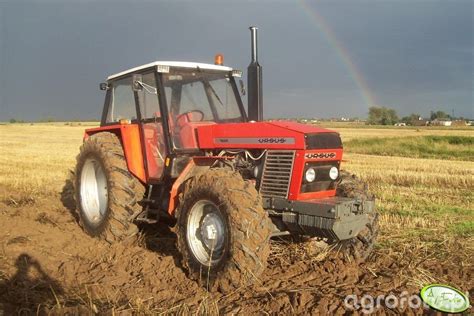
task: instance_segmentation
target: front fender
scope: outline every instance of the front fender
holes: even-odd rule
[[[191,159],[178,177],[173,184],[170,194],[170,199],[168,208],[168,212],[171,216],[175,216],[175,211],[178,204],[178,200],[180,191],[184,182],[189,179],[205,172],[211,168],[217,160],[226,160],[226,157],[214,156],[203,156],[201,157],[194,157]]]
[[[107,132],[114,133],[121,141],[129,172],[139,179],[142,183],[146,184],[147,180],[144,165],[142,146],[138,124],[117,124],[115,125],[105,126],[86,130],[84,136],[84,141],[92,135],[102,132]]]

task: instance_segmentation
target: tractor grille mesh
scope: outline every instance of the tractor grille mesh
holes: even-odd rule
[[[260,192],[263,197],[278,197],[287,198],[290,182],[293,166],[295,151],[287,151],[269,150],[266,155],[263,172],[260,184]]]

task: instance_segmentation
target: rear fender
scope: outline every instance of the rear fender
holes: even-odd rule
[[[168,212],[171,216],[175,216],[176,207],[177,207],[179,199],[179,195],[182,189],[184,182],[191,178],[199,175],[206,172],[208,170],[213,166],[216,161],[220,160],[224,160],[229,159],[225,157],[213,156],[203,156],[201,157],[193,157],[189,162],[175,181],[172,187],[170,194],[170,200],[168,208]]]
[[[143,160],[143,154],[139,129],[138,124],[116,124],[118,125],[113,125],[89,129],[86,130],[84,136],[84,141],[90,136],[100,132],[107,132],[114,133],[121,141],[125,156],[129,172],[139,179],[144,184],[147,182]]]

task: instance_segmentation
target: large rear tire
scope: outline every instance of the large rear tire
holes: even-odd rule
[[[271,232],[267,213],[262,207],[262,201],[255,188],[250,182],[244,181],[239,173],[223,169],[212,169],[203,174],[196,176],[185,183],[177,210],[177,246],[182,256],[182,262],[190,277],[209,289],[218,289],[224,292],[256,281],[266,267],[267,260],[270,249],[269,241]]]
[[[338,249],[344,250],[344,252],[355,260],[360,261],[365,261],[371,253],[377,238],[379,232],[378,213],[374,210],[373,212],[368,214],[369,220],[367,224],[357,236],[348,240],[341,241],[337,246]],[[374,195],[369,192],[367,184],[356,176],[343,170],[340,175],[340,180],[337,187],[336,196],[355,198],[361,201],[374,199]]]
[[[143,198],[145,188],[128,170],[121,143],[116,135],[108,132],[100,132],[89,137],[82,145],[77,160],[74,183],[75,191],[74,195],[80,225],[88,235],[104,239],[110,243],[120,241],[133,241],[138,232],[138,228],[132,221],[132,216],[142,208],[136,203]]]

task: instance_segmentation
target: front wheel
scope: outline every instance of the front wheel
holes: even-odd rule
[[[265,268],[270,248],[269,242],[270,232],[269,220],[267,214],[262,207],[261,199],[252,184],[243,180],[239,173],[221,169],[212,169],[203,174],[191,179],[185,184],[177,211],[177,246],[183,257],[183,265],[188,271],[190,277],[196,280],[202,285],[209,288],[216,288],[225,291],[244,285],[256,280]]]
[[[373,212],[368,214],[368,221],[366,225],[356,237],[346,240],[340,242],[337,248],[345,251],[345,253],[354,259],[360,261],[365,261],[371,253],[379,232],[378,214],[375,209]],[[356,176],[346,171],[342,171],[339,180],[336,192],[338,196],[353,198],[362,201],[375,199],[374,195],[369,192],[367,184]]]

